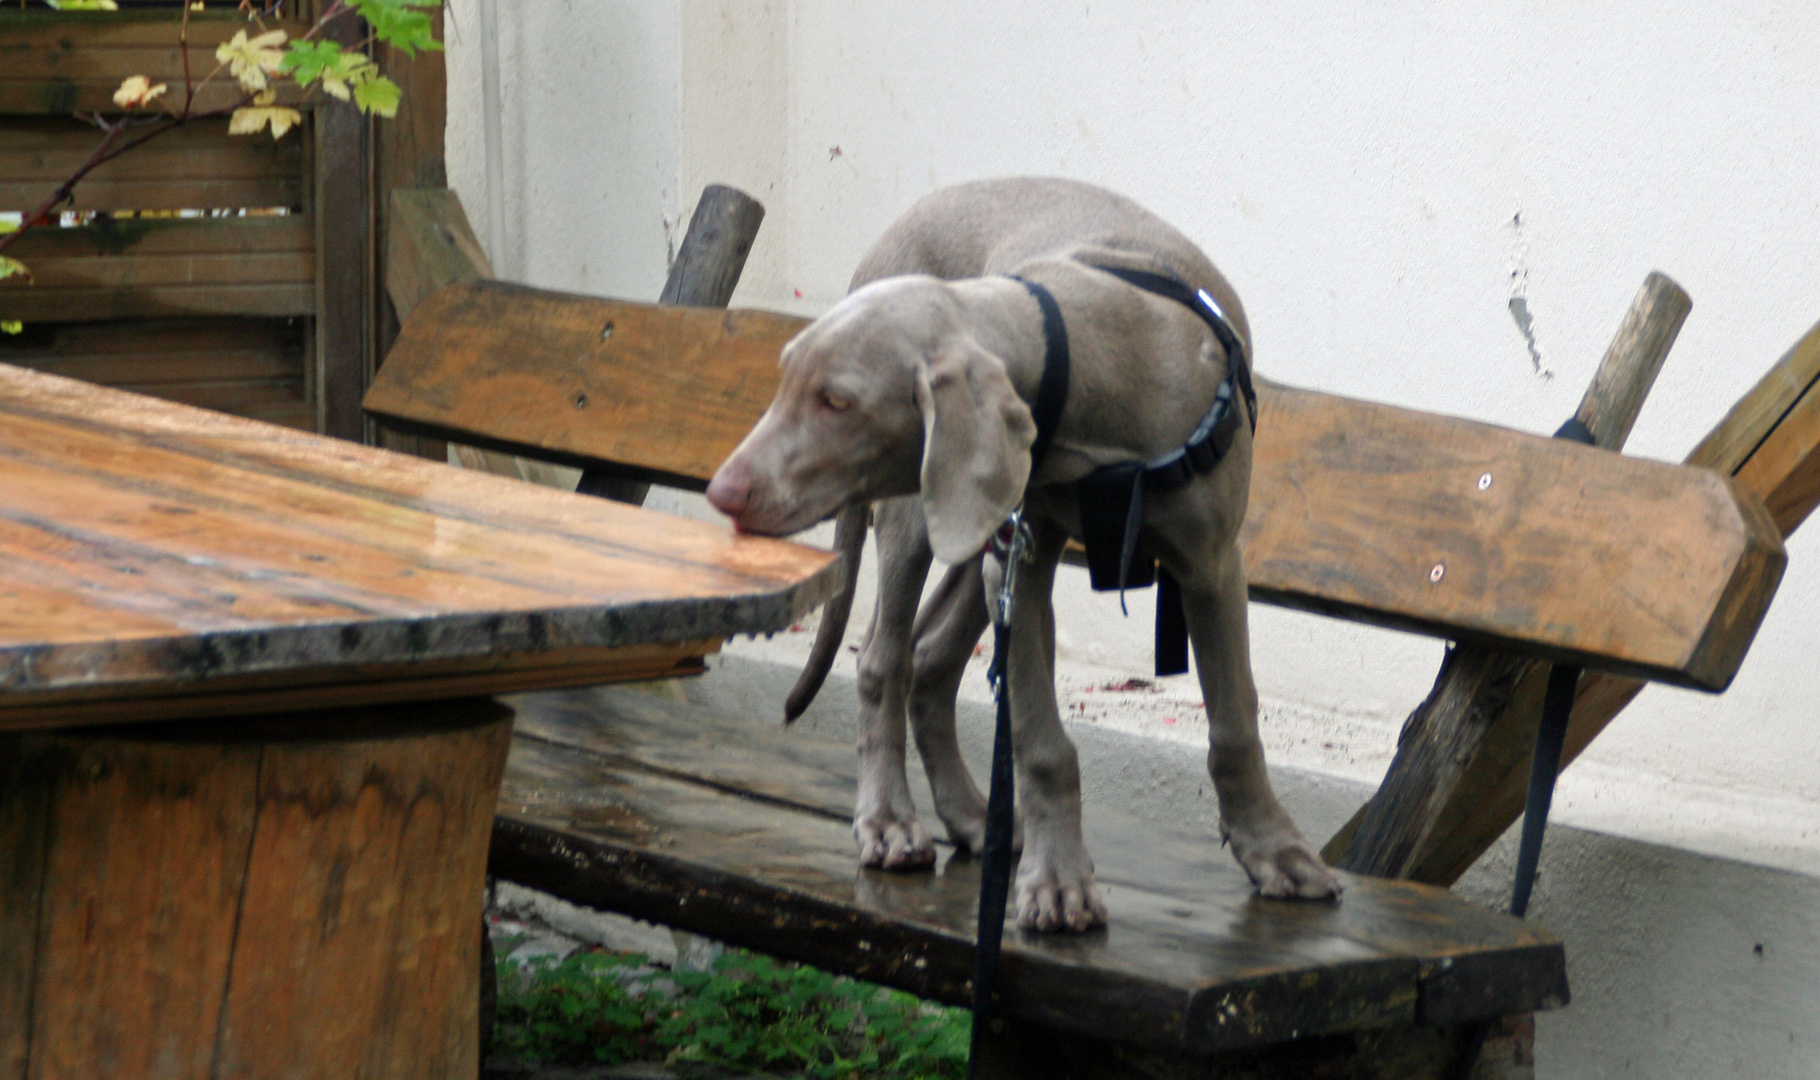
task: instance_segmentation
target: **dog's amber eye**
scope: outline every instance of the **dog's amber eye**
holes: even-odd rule
[[[847,411],[853,404],[852,400],[830,391],[823,391],[820,396],[823,407],[835,412]]]

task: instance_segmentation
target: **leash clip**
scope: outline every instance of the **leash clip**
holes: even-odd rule
[[[1004,671],[1004,651],[1007,646],[1013,612],[1016,569],[1019,564],[1033,562],[1033,535],[1020,510],[1014,512],[994,534],[990,543],[991,552],[1001,563],[1003,570],[993,622],[995,633],[994,659],[988,669],[987,676],[995,697],[1001,694]]]

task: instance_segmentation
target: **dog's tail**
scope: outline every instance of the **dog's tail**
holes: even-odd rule
[[[847,505],[836,517],[835,551],[842,557],[842,588],[826,605],[809,658],[797,682],[786,700],[784,723],[790,724],[807,710],[822,686],[838,655],[850,616],[870,512],[869,503],[862,501]]]

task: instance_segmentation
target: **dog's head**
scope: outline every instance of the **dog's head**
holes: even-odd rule
[[[946,562],[959,562],[975,554],[1020,501],[1028,477],[1035,424],[999,360],[967,331],[965,314],[952,286],[929,276],[907,276],[878,281],[848,296],[784,347],[779,392],[757,425],[711,479],[707,499],[743,532],[787,536],[831,516],[848,503],[910,494],[921,490],[932,548]]]

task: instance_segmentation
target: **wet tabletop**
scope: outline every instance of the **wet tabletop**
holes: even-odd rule
[[[398,683],[452,673],[465,693],[557,685],[634,660],[661,670],[677,648],[699,655],[727,635],[779,630],[826,598],[835,585],[832,555],[790,543],[734,536],[731,530],[0,364],[0,728],[185,714],[185,703],[230,693],[251,710],[332,700],[307,689]],[[261,705],[252,699],[286,688],[299,692]]]

